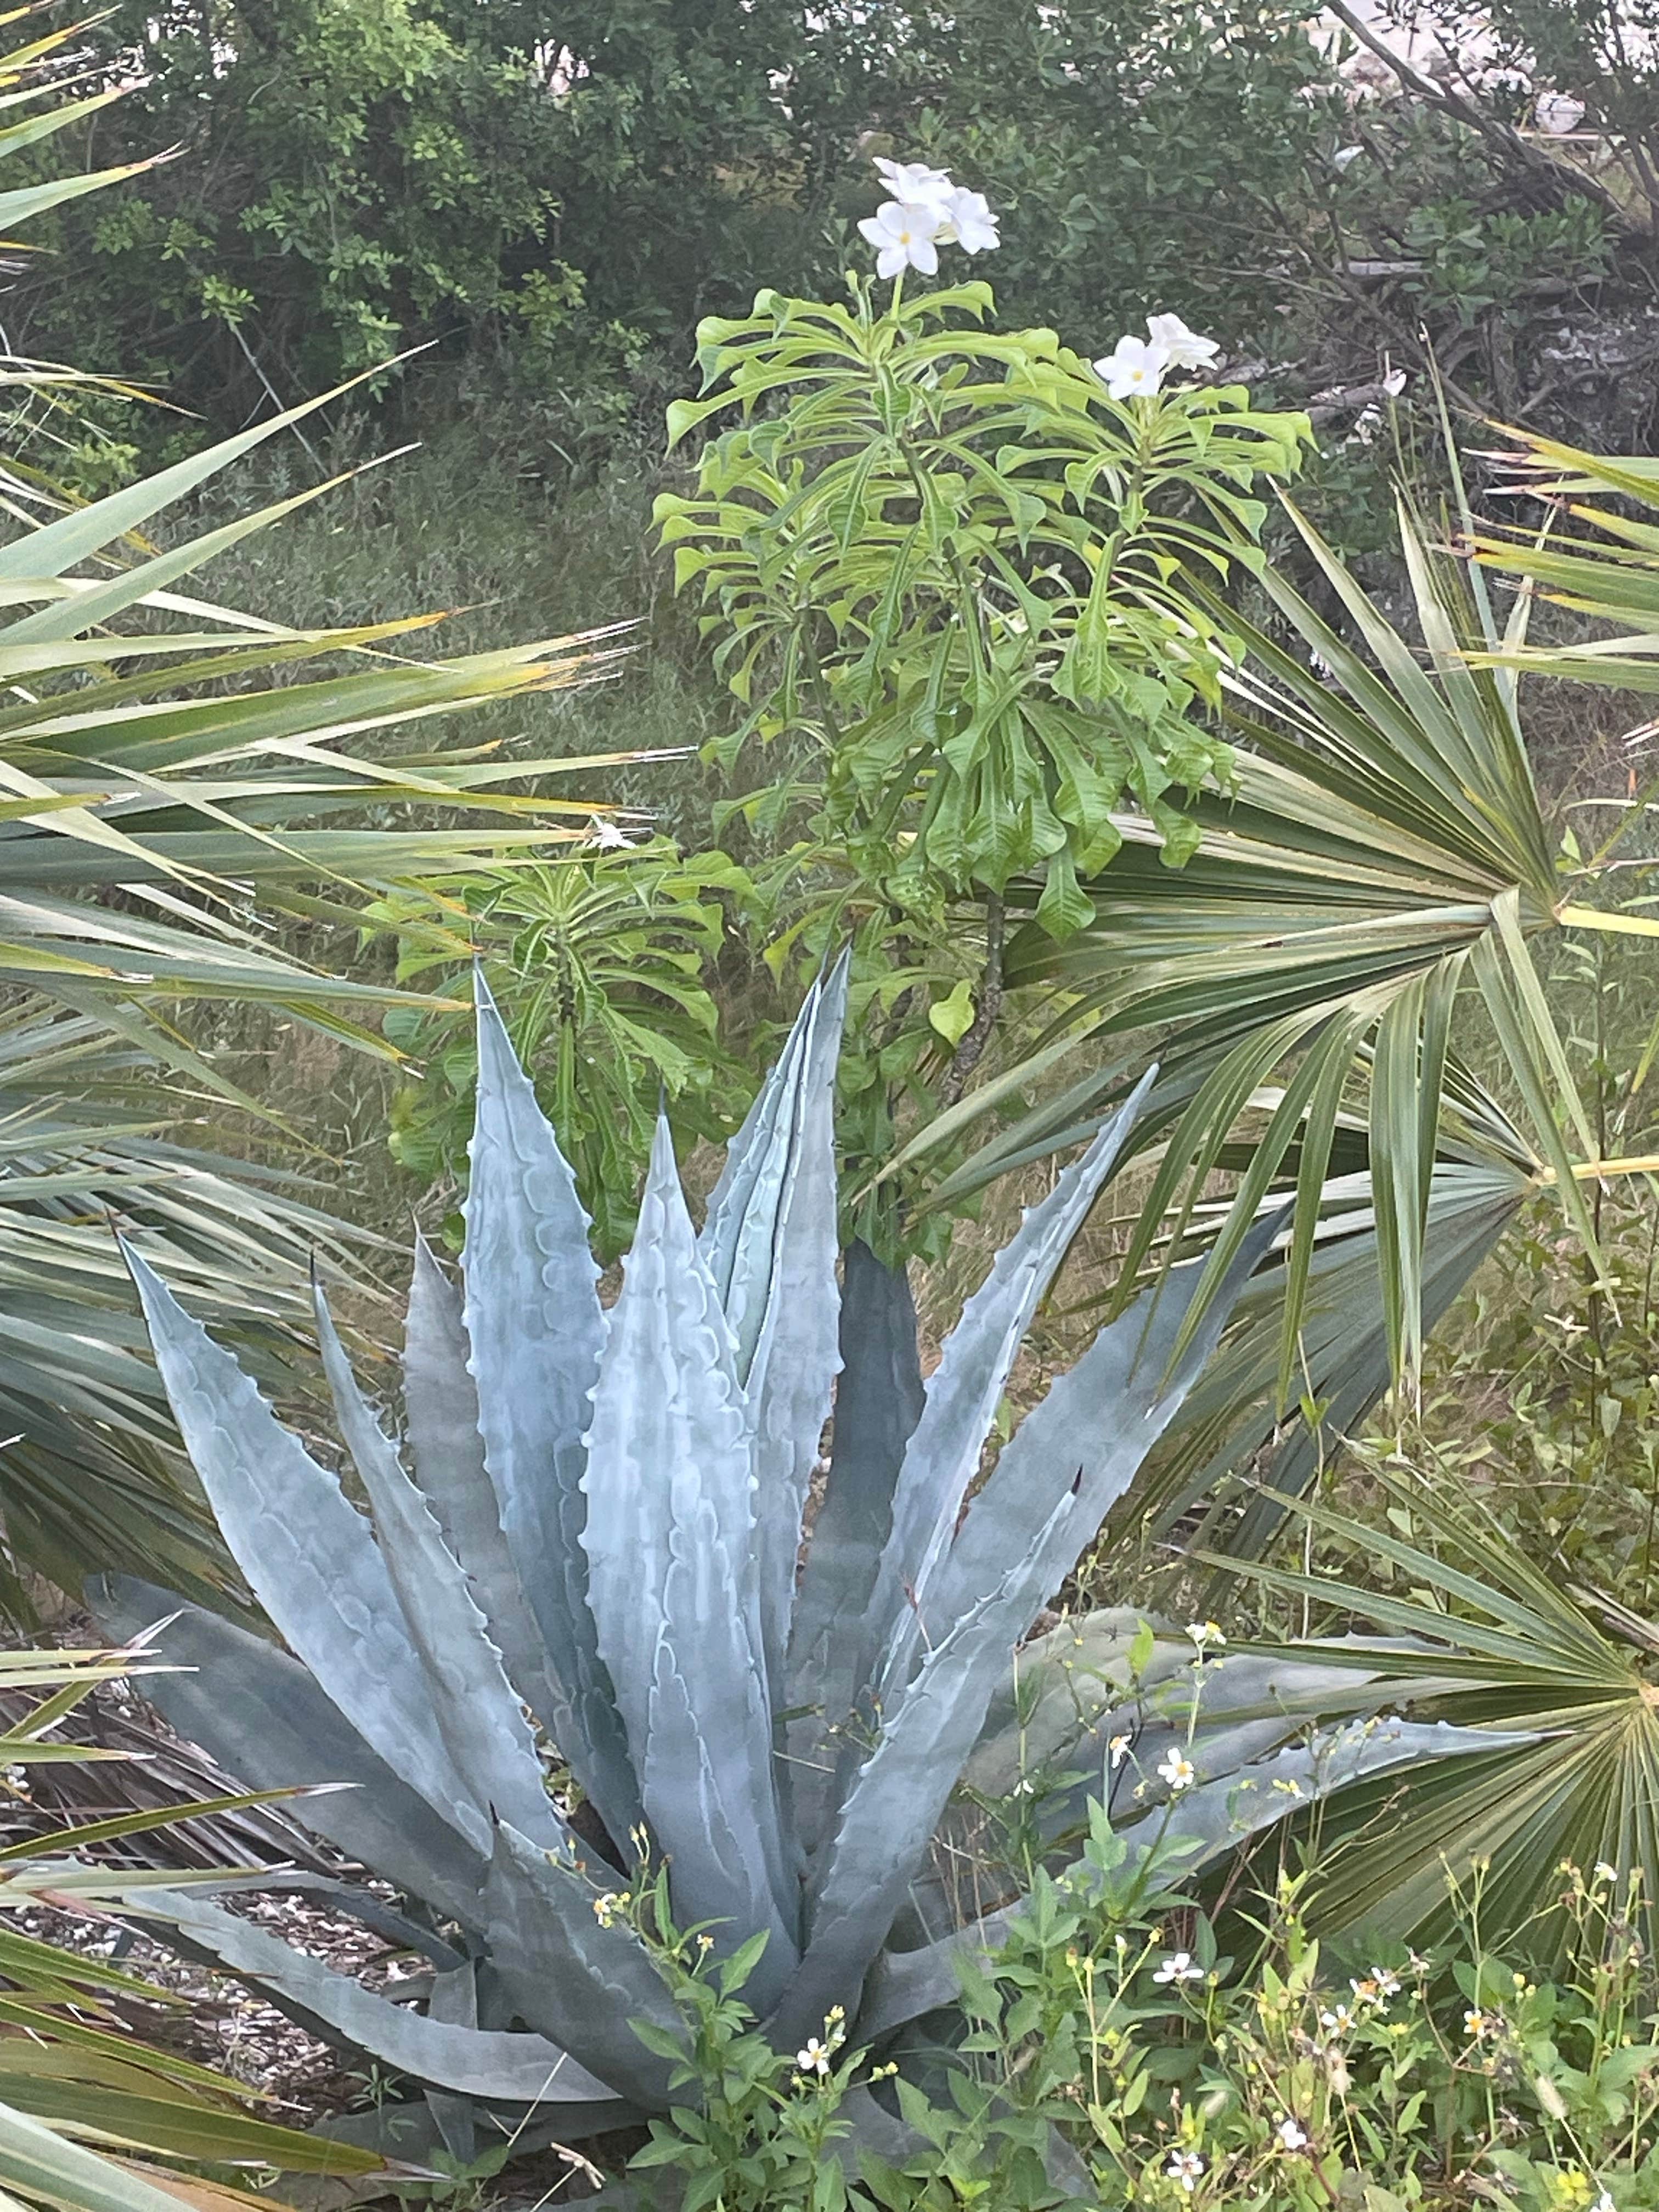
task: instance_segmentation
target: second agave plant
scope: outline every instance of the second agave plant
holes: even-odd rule
[[[129,1256],[171,1404],[226,1540],[288,1650],[199,1607],[179,1607],[161,1635],[155,1696],[173,1723],[253,1784],[349,1783],[300,1803],[298,1816],[410,1900],[401,1914],[365,1890],[362,1914],[430,1960],[425,2011],[392,2002],[201,1897],[145,1891],[144,1907],[311,2021],[443,2095],[554,2106],[568,2135],[666,2108],[678,2013],[616,1894],[665,1869],[675,1923],[707,1929],[716,1954],[759,1951],[744,1992],[781,2049],[804,2042],[838,2007],[854,2040],[878,2040],[951,1994],[951,1942],[917,1911],[933,1837],[1022,1643],[1170,1418],[1222,1325],[1224,1297],[1176,1364],[1183,1279],[1108,1328],[1021,1423],[981,1481],[981,1455],[1024,1330],[1123,1145],[1134,1099],[1024,1218],[922,1384],[908,1290],[860,1246],[838,1264],[832,1109],[846,975],[840,969],[811,991],[695,1230],[665,1133],[659,1134],[619,1296],[606,1311],[571,1176],[483,986],[462,1291],[420,1250],[408,1309],[404,1395],[407,1462],[361,1394],[319,1297],[317,1323],[343,1439],[368,1504],[366,1517],[136,1254]],[[1184,1821],[1198,1850],[1220,1848],[1306,1794],[1431,1748],[1432,1731],[1392,1728],[1285,1747],[1299,1723],[1243,1662],[1212,1761],[1190,1725],[1127,1810],[1146,1831]],[[178,1601],[145,1585],[114,1581],[97,1594],[106,1622],[152,1621]],[[1105,1695],[1066,1756],[1085,1768],[1127,1723]],[[832,1437],[822,1500],[809,1510],[827,1423]]]

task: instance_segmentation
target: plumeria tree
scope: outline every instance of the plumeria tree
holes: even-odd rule
[[[920,288],[949,255],[994,252],[999,222],[984,198],[935,167],[878,161],[889,197],[861,225],[876,270],[848,273],[844,303],[759,294],[748,317],[707,319],[698,331],[702,393],[670,409],[671,444],[723,421],[698,457],[695,490],[660,497],[656,517],[743,714],[722,750],[732,765],[761,747],[770,773],[750,781],[736,809],[778,852],[769,872],[771,957],[815,963],[833,936],[854,933],[855,1031],[844,1101],[854,1163],[884,1164],[908,1101],[952,1106],[1013,1014],[1003,976],[1004,893],[1012,877],[1042,878],[1041,927],[1062,943],[1094,915],[1082,884],[1117,848],[1115,811],[1128,799],[1158,823],[1170,863],[1179,866],[1195,839],[1184,795],[1226,779],[1231,757],[1209,719],[1235,645],[1195,585],[1216,586],[1255,554],[1266,480],[1293,472],[1310,433],[1304,416],[1257,410],[1242,387],[1198,380],[1220,349],[1165,313],[1093,365],[1048,329],[999,330],[989,287],[974,280]]]

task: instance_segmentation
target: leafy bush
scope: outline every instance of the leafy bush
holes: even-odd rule
[[[994,1954],[963,1967],[961,2033],[948,2082],[896,2084],[900,2117],[879,2151],[855,2139],[859,2084],[883,2075],[839,2022],[794,2054],[769,2047],[744,2003],[741,1962],[720,1965],[670,1927],[653,1944],[697,2031],[679,2069],[688,2096],[632,2162],[636,2174],[667,2168],[683,2179],[682,2211],[767,2212],[785,2201],[821,2212],[923,2212],[979,2201],[1032,2212],[1095,2212],[1102,2204],[1312,2206],[1362,2199],[1375,2212],[1490,2198],[1540,2212],[1647,2206],[1659,2181],[1659,1999],[1651,1959],[1632,1938],[1629,1893],[1606,1868],[1561,1867],[1554,1875],[1579,1936],[1577,1966],[1552,1980],[1485,1937],[1482,1914],[1492,1885],[1481,1871],[1453,1892],[1455,1935],[1432,1955],[1383,1941],[1349,1959],[1310,1935],[1304,1910],[1310,1875],[1285,1869],[1266,1896],[1248,1895],[1217,1923],[1185,1901],[1178,1852],[1137,1856],[1099,1818],[1082,1862],[1066,1879],[1040,1880]]]
[[[751,1087],[717,1041],[718,1012],[709,985],[724,934],[724,912],[714,894],[743,883],[720,854],[686,862],[664,842],[621,851],[602,848],[592,858],[429,882],[381,900],[365,911],[365,925],[394,937],[399,982],[417,982],[452,1002],[476,959],[504,1014],[514,1051],[559,1132],[603,1261],[623,1249],[635,1223],[633,1197],[649,1156],[661,1101],[677,1137],[726,1138],[735,1127]],[[465,1012],[392,1011],[386,1033],[424,1068],[421,1083],[403,1088],[392,1101],[390,1141],[394,1158],[428,1182],[440,1175],[464,1177],[478,1062]],[[458,1212],[445,1224],[458,1249],[462,1225]]]

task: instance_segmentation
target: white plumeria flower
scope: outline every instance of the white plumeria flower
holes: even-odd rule
[[[1172,1792],[1179,1792],[1191,1787],[1196,1780],[1196,1771],[1191,1760],[1179,1749],[1174,1749],[1158,1763],[1155,1771],[1170,1787]]]
[[[1183,1950],[1167,1954],[1152,1977],[1155,1983],[1164,1984],[1203,1979],[1204,1970],[1194,1962],[1189,1954]]]
[[[1308,2133],[1292,2116],[1281,2115],[1275,2129],[1276,2140],[1283,2148],[1294,2152],[1305,2148],[1310,2140]]]
[[[915,205],[938,204],[942,210],[958,191],[947,173],[922,163],[901,163],[884,157],[875,157],[873,165],[893,198],[896,202]]]
[[[811,2038],[797,2055],[797,2065],[803,2073],[814,2073],[823,2077],[829,2073],[830,2055],[828,2047],[817,2038]]]
[[[1164,350],[1169,367],[1185,369],[1200,369],[1211,365],[1220,351],[1218,342],[1193,331],[1178,314],[1169,313],[1147,317],[1150,343]]]
[[[878,249],[877,272],[881,278],[896,277],[908,267],[932,276],[938,269],[937,240],[944,222],[940,207],[925,203],[890,201],[884,204],[874,216],[864,219],[857,225],[861,234]]]
[[[1195,2152],[1178,2150],[1173,2153],[1165,2171],[1167,2177],[1177,2182],[1185,2191],[1190,2193],[1205,2171],[1204,2160]]]
[[[1111,1770],[1115,1771],[1121,1766],[1131,1747],[1133,1738],[1127,1734],[1118,1734],[1110,1738],[1108,1747]]]
[[[1218,1623],[1212,1620],[1188,1624],[1185,1632],[1200,1653],[1212,1648],[1222,1648],[1225,1646],[1226,1638]]]
[[[1127,333],[1118,342],[1112,354],[1092,363],[1114,399],[1154,396],[1158,392],[1164,371],[1170,364],[1169,354],[1161,347]]]
[[[943,206],[948,228],[941,233],[941,242],[956,242],[972,256],[981,251],[995,250],[1000,246],[997,216],[991,210],[984,195],[963,187],[955,187]]]

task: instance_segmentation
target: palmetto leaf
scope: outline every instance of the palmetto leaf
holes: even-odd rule
[[[164,1815],[137,1812],[7,1846],[0,1869],[0,2184],[13,2202],[70,2212],[179,2212],[171,2160],[360,2176],[382,2166],[374,2155],[305,2136],[246,2112],[246,2091],[214,2071],[144,2044],[119,2016],[118,2001],[157,1994],[100,1957],[72,1951],[17,1933],[9,1917],[49,1893],[59,1908],[79,1897],[103,1919],[120,1911],[124,1873],[94,1868],[70,1853],[213,1808],[181,1803]],[[154,1663],[139,1646],[115,1651],[15,1651],[7,1654],[7,1688],[46,1692],[38,1705],[0,1735],[0,1755],[9,1760],[99,1755],[51,1739],[50,1729],[99,1684],[129,1675],[149,1680]],[[218,1800],[221,1810],[248,1805],[250,1798]]]
[[[1400,525],[1422,646],[1400,635],[1308,522],[1291,510],[1307,551],[1358,635],[1351,644],[1271,567],[1261,580],[1300,650],[1243,621],[1235,624],[1245,656],[1224,674],[1229,717],[1242,741],[1233,793],[1198,800],[1199,848],[1179,871],[1164,866],[1161,836],[1144,818],[1121,820],[1125,847],[1089,888],[1097,918],[1060,947],[1032,922],[1011,948],[1009,981],[1060,988],[1065,1008],[1041,1057],[1047,1073],[1084,1050],[1109,1064],[992,1140],[984,1171],[1039,1155],[1126,1087],[1120,1070],[1156,1048],[1162,1070],[1136,1129],[1134,1153],[1152,1164],[1152,1188],[1124,1266],[1122,1296],[1145,1267],[1206,1251],[1212,1285],[1260,1209],[1280,1195],[1292,1200],[1291,1257],[1281,1282],[1278,1398],[1298,1394],[1311,1273],[1326,1217],[1363,1208],[1380,1284],[1388,1376],[1414,1367],[1419,1357],[1439,1193],[1446,1194],[1445,1097],[1462,1080],[1450,1058],[1455,1007],[1478,1000],[1503,1059],[1526,1134],[1516,1137],[1533,1188],[1552,1186],[1592,1255],[1595,1241],[1580,1184],[1621,1165],[1601,1161],[1532,958],[1533,940],[1553,927],[1621,924],[1565,899],[1527,758],[1512,676],[1469,657],[1521,641],[1524,612],[1501,634],[1480,581],[1427,545],[1420,523],[1402,505]],[[1364,1194],[1341,1183],[1338,1130],[1363,1129]],[[978,1177],[974,1162],[946,1179],[939,1200],[959,1199]],[[1232,1205],[1217,1210],[1212,1176],[1231,1176]],[[1208,1290],[1192,1301],[1188,1328],[1202,1321]]]
[[[1391,1478],[1386,1486],[1411,1534],[1376,1529],[1309,1502],[1297,1509],[1318,1534],[1395,1576],[1389,1591],[1259,1566],[1240,1569],[1272,1588],[1363,1623],[1376,1633],[1358,1644],[1339,1632],[1296,1646],[1298,1656],[1367,1671],[1368,1693],[1414,1699],[1413,1710],[1458,1724],[1534,1730],[1533,1744],[1399,1778],[1385,1790],[1356,1792],[1328,1814],[1318,1911],[1327,1925],[1379,1927],[1424,1946],[1450,1936],[1456,1908],[1447,1890],[1447,1871],[1466,1887],[1480,1861],[1482,1936],[1496,1948],[1526,1927],[1528,1944],[1570,1948],[1562,1863],[1590,1878],[1599,1866],[1645,1946],[1659,1931],[1650,1873],[1659,1860],[1659,1686],[1650,1678],[1659,1630],[1589,1592],[1562,1590],[1526,1558],[1480,1503]]]
[[[140,534],[227,467],[310,410],[273,417],[90,504],[28,498],[23,466],[0,466],[0,508],[15,526],[0,546],[0,1314],[8,1326],[0,1362],[0,1491],[9,1548],[70,1585],[90,1565],[133,1566],[200,1592],[226,1571],[198,1499],[179,1478],[176,1439],[95,1224],[106,1211],[144,1230],[150,1256],[232,1319],[238,1303],[286,1316],[302,1296],[305,1242],[337,1249],[342,1236],[273,1178],[189,1153],[149,1105],[134,1114],[131,1083],[141,1053],[177,1079],[171,1097],[216,1091],[252,1105],[178,1022],[185,1001],[227,999],[258,1005],[385,1055],[380,1010],[420,996],[329,975],[283,948],[270,924],[280,911],[343,922],[423,872],[465,872],[560,845],[594,809],[544,795],[547,778],[589,763],[501,758],[498,745],[459,748],[426,733],[433,720],[566,686],[604,672],[610,647],[598,638],[544,641],[482,656],[416,657],[434,616],[350,630],[303,630],[189,595],[193,572],[328,487],[155,547]],[[50,88],[29,73],[75,33],[70,26],[0,59],[7,100],[41,99],[42,111],[0,127],[0,160],[88,113],[102,98],[47,107]],[[125,171],[0,193],[0,228]],[[40,365],[0,362],[0,380],[41,389],[76,379]]]
[[[367,1288],[361,1256],[368,1248],[306,1200],[301,1182],[176,1142],[158,1121],[153,1063],[140,1048],[119,1042],[94,1015],[58,1013],[37,1001],[0,1012],[0,1492],[10,1548],[70,1587],[89,1564],[118,1562],[202,1595],[228,1571],[215,1563],[209,1516],[185,1461],[107,1225],[112,1218],[216,1326],[228,1327],[275,1379],[307,1327],[308,1253],[313,1250],[331,1274]],[[19,1608],[21,1592],[0,1583],[0,1602]]]
[[[1581,527],[1571,536],[1487,527],[1473,533],[1474,556],[1483,566],[1582,616],[1613,626],[1617,635],[1564,646],[1512,646],[1501,658],[1508,667],[1638,691],[1659,690],[1659,529],[1628,512],[1632,505],[1650,514],[1659,508],[1659,475],[1646,456],[1599,456],[1530,432],[1504,429],[1518,449],[1503,457],[1516,475],[1515,489],[1550,502]]]

